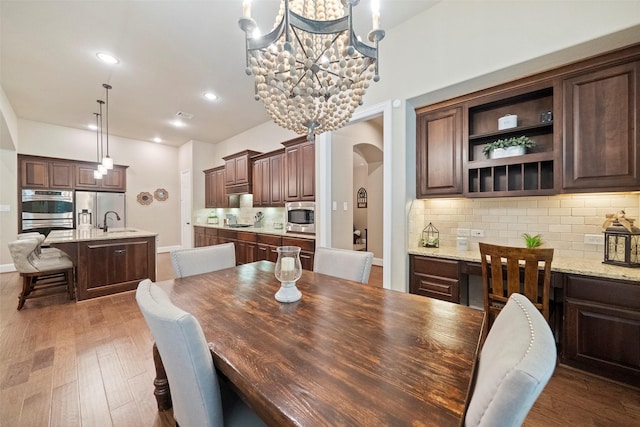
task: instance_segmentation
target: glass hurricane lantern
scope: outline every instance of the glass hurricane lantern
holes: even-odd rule
[[[286,303],[293,302],[300,300],[302,295],[296,286],[296,281],[302,276],[302,269],[301,262],[299,257],[301,248],[294,246],[283,246],[277,248],[278,257],[276,263],[274,271],[276,279],[281,282],[281,286],[275,295],[275,299],[280,302]]]

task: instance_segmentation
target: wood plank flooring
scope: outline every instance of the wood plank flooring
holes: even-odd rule
[[[152,338],[135,302],[134,291],[78,303],[70,302],[62,295],[40,300],[27,300],[24,310],[16,311],[21,279],[17,273],[2,273],[0,277],[0,426],[83,426],[88,427],[115,426],[168,427],[174,425],[171,411],[158,412],[153,394],[154,370],[151,351]],[[526,420],[525,426],[640,426],[640,390],[610,382],[560,365]],[[167,253],[158,255],[158,280],[170,279],[173,275]],[[370,278],[371,286],[382,286],[382,268],[374,266]]]

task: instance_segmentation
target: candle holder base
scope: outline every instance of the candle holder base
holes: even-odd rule
[[[300,291],[297,288],[295,282],[282,282],[280,288],[275,295],[275,299],[280,302],[287,303],[295,302],[301,299],[302,295]]]

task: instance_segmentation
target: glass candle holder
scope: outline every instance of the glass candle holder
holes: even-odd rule
[[[275,299],[280,302],[294,302],[300,300],[302,295],[296,286],[296,281],[302,276],[302,268],[299,255],[301,248],[293,246],[283,246],[277,248],[278,257],[276,263],[274,272],[276,279],[281,282],[281,287],[275,295]]]

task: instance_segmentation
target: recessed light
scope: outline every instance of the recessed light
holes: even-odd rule
[[[161,143],[162,141],[162,139],[158,137],[154,137],[156,138],[153,138],[153,141],[156,143]]]
[[[107,53],[101,52],[100,52],[95,55],[100,59],[100,60],[108,64],[118,64],[119,60],[115,57]]]
[[[218,96],[215,94],[211,92],[205,92],[203,95],[207,100],[214,101],[218,99]]]
[[[186,124],[182,121],[178,119],[176,119],[171,121],[171,124],[176,127],[184,127],[185,125]]]

